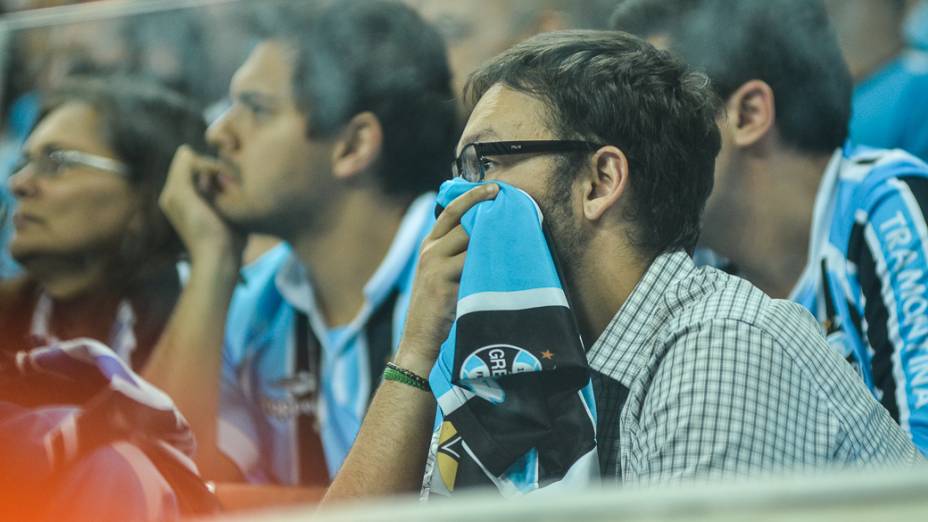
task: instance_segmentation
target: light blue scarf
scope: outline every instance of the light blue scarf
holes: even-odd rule
[[[423,499],[431,494],[446,495],[474,486],[494,486],[507,498],[554,486],[583,488],[600,479],[595,437],[596,411],[584,348],[542,226],[542,214],[536,203],[523,191],[499,182],[500,191],[495,199],[477,204],[461,218],[470,239],[459,290],[456,318],[428,380],[439,404],[423,487]],[[439,210],[477,184],[456,179],[443,184],[438,196]]]

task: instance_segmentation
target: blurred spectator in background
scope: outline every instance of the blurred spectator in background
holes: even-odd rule
[[[203,75],[205,71],[215,71],[207,54],[209,50],[204,40],[210,36],[200,9],[176,9],[166,11],[132,16],[120,21],[121,33],[119,40],[126,41],[124,69],[134,75],[149,78],[186,96],[195,102],[198,107],[205,108],[223,96],[226,85],[221,82],[225,79],[217,74]]]
[[[779,0],[767,2],[626,0],[619,5],[613,17],[614,26],[667,45],[692,64],[707,71],[717,92],[726,100],[726,115],[720,117],[724,145],[716,163],[716,187],[706,209],[704,244],[728,256],[744,270],[745,277],[775,296],[788,296],[807,307],[824,326],[830,343],[854,365],[874,394],[924,453],[928,451],[928,234],[924,210],[928,202],[928,165],[900,150],[841,148],[847,136],[852,81],[821,2],[806,0]]]
[[[448,175],[455,132],[455,108],[444,44],[439,34],[406,5],[386,2],[356,1],[298,4],[270,19],[272,29],[234,76],[230,87],[231,107],[211,126],[207,139],[218,148],[219,159],[203,157],[184,147],[176,157],[161,201],[191,253],[191,276],[170,326],[145,375],[173,396],[197,433],[201,470],[215,480],[324,487],[340,466],[356,434],[371,394],[401,334],[418,246],[433,219],[434,195],[427,193]],[[244,270],[245,283],[236,288],[245,233],[267,233],[285,241]],[[311,490],[264,488],[268,500],[305,499],[319,495]]]
[[[121,11],[107,16],[93,5],[43,11],[39,17],[28,12],[17,13],[6,25],[6,64],[3,81],[3,131],[0,140],[0,179],[7,177],[26,135],[33,126],[44,96],[59,86],[66,76],[78,74],[122,73],[156,82],[188,97],[199,108],[204,110],[223,98],[232,72],[254,42],[253,6],[235,3],[214,5],[209,8],[173,8],[154,12],[136,13],[138,8],[151,7],[133,3],[123,3]],[[0,258],[0,278],[16,275],[19,270],[4,248]],[[0,245],[6,246],[12,231],[9,226],[0,230]],[[37,5],[22,5],[18,7],[51,7],[47,1]],[[0,194],[12,204],[12,196],[4,189]],[[227,35],[220,40],[216,35]],[[54,5],[76,2],[58,2]]]
[[[853,143],[884,148],[901,148],[928,161],[928,51],[916,48],[906,41],[903,28],[909,2],[905,0],[828,0],[826,4],[855,84],[852,101],[852,116],[850,122],[850,138]]]
[[[454,91],[457,96],[461,94],[468,75],[482,63],[518,42],[539,33],[569,28],[605,29],[609,15],[614,7],[614,0],[586,0],[579,2],[572,0],[471,0],[464,2],[453,0],[406,0],[437,28],[448,44],[449,62],[453,73]]]
[[[542,2],[534,0],[477,0],[469,2],[459,2],[451,0],[409,0],[411,4],[440,31],[448,44],[449,62],[452,69],[455,95],[460,95],[468,75],[482,63],[519,41],[540,32],[562,29],[567,22],[565,14],[550,2]]]
[[[928,51],[928,0],[918,0],[911,8],[904,26],[904,32],[906,41],[910,47]]]
[[[4,331],[0,349],[10,354],[55,340],[87,337],[103,342],[135,368],[142,368],[166,323],[180,291],[176,265],[183,246],[157,204],[174,151],[184,142],[202,148],[202,136],[205,126],[197,110],[179,96],[148,83],[125,77],[73,80],[50,95],[22,151],[22,158],[9,182],[18,207],[12,217],[16,230],[10,246],[13,257],[24,267],[25,274],[0,285],[0,330]],[[62,388],[56,397],[35,397],[38,403],[74,398]]]

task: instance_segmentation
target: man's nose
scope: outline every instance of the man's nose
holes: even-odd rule
[[[230,117],[230,110],[225,110],[208,128],[206,134],[207,142],[212,146],[222,152],[230,152],[239,149],[239,141]]]

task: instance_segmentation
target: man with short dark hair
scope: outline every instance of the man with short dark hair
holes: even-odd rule
[[[353,441],[370,396],[400,334],[418,245],[433,221],[434,194],[427,194],[448,169],[455,130],[455,109],[444,45],[439,35],[412,10],[398,3],[350,1],[284,10],[272,19],[273,30],[236,73],[230,86],[231,106],[206,134],[219,153],[218,161],[182,148],[177,155],[161,202],[190,250],[191,279],[146,375],[173,396],[198,435],[200,467],[209,479],[324,487],[339,466]],[[261,233],[278,237],[285,242],[245,268],[242,285],[234,287],[240,270],[244,233]]]
[[[694,67],[705,70],[725,103],[726,115],[721,120],[723,145],[716,167],[716,189],[707,207],[704,244],[736,262],[747,278],[772,295],[791,298],[808,308],[825,327],[830,344],[858,370],[868,387],[924,453],[928,453],[928,234],[925,217],[928,203],[928,165],[903,151],[846,147],[852,82],[821,1],[781,0],[766,2],[737,2],[722,0],[629,0],[618,5],[612,25],[671,48]]]
[[[563,272],[562,280],[583,339],[595,340],[585,353],[593,378],[600,471],[605,477],[632,482],[657,482],[696,476],[730,476],[792,468],[918,461],[917,451],[839,356],[828,348],[811,316],[797,304],[770,298],[745,281],[710,268],[697,268],[688,254],[698,239],[702,209],[711,189],[714,159],[721,143],[715,119],[719,105],[704,75],[689,71],[679,60],[628,34],[594,31],[547,33],[522,42],[489,62],[471,76],[469,92],[474,107],[458,146],[458,174],[466,180],[506,183],[525,191],[538,203]],[[446,207],[422,247],[405,333],[393,365],[411,380],[385,380],[376,394],[353,449],[328,493],[328,500],[415,490],[421,481],[437,401],[411,376],[427,376],[456,316],[457,283],[471,251],[461,216],[499,192],[495,183],[485,183],[460,196]],[[471,153],[504,142],[538,143],[550,139],[549,149],[522,154]],[[555,152],[562,140],[583,141],[590,147],[574,153]]]

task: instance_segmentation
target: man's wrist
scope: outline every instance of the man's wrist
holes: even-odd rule
[[[429,393],[431,389],[427,378],[419,375],[411,371],[401,367],[392,362],[388,362],[384,371],[383,376],[384,381],[392,381],[399,382]]]
[[[427,380],[435,361],[434,358],[424,357],[415,353],[410,350],[404,350],[402,344],[393,362],[397,366]]]
[[[234,286],[235,283],[238,279],[242,264],[240,255],[229,253],[225,254],[218,252],[200,253],[195,256],[191,256],[191,277],[211,281],[215,283],[228,283]]]

